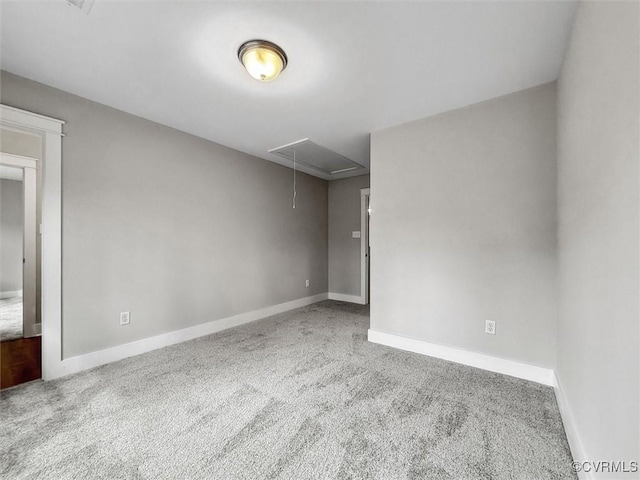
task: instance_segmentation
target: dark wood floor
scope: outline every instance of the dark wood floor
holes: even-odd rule
[[[8,388],[23,383],[41,378],[41,336],[6,341],[0,343],[0,389]]]

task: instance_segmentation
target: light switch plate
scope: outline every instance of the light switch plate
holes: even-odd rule
[[[361,232],[359,231],[353,231],[352,234],[352,238],[361,238]]]

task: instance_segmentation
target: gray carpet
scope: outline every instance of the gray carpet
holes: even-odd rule
[[[409,479],[573,479],[571,459],[553,391],[538,384],[367,343],[368,308],[328,301],[54,381],[33,383],[0,393],[2,424],[0,432],[0,477],[7,479]]]
[[[10,297],[12,298],[0,299],[0,341],[12,340],[24,337],[23,336],[23,310],[22,297]]]

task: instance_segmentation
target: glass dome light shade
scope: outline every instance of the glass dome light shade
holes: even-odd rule
[[[238,58],[251,76],[257,80],[264,82],[268,82],[274,80],[286,68],[287,62],[287,58],[283,50],[273,43],[261,40],[253,40],[244,43],[238,51]]]

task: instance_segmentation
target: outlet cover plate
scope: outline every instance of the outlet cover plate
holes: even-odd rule
[[[493,335],[497,334],[496,333],[496,321],[490,320],[486,320],[485,323],[485,333]]]

